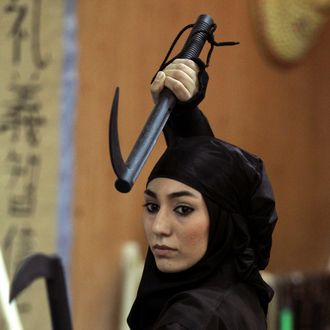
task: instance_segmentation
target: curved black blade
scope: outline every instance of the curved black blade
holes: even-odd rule
[[[26,258],[22,263],[15,274],[11,285],[10,294],[10,302],[14,299],[27,287],[35,280],[38,278],[46,278],[48,279],[54,277],[54,266],[56,267],[58,258],[46,256],[42,254],[35,254]],[[56,265],[53,264],[56,263]]]
[[[33,254],[24,260],[18,269],[13,279],[10,291],[10,302],[16,297],[35,280],[39,278],[46,278],[47,291],[51,316],[52,326],[54,330],[72,330],[72,324],[68,299],[63,269],[60,259],[56,256],[49,256],[42,254]]]
[[[122,178],[127,168],[122,156],[120,148],[118,132],[118,115],[119,93],[119,87],[116,87],[115,93],[112,105],[110,118],[109,129],[109,143],[110,155],[112,164],[114,171],[118,178]]]
[[[129,170],[127,165],[124,161],[121,153],[119,140],[118,129],[118,115],[119,93],[119,87],[117,87],[115,93],[112,105],[109,127],[109,143],[110,155],[112,166],[117,177],[115,184],[116,189],[121,192],[126,193],[130,191],[133,183],[131,181],[131,175],[129,175]]]

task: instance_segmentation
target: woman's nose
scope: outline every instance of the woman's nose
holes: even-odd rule
[[[165,210],[160,210],[155,217],[154,220],[152,227],[152,230],[154,234],[159,235],[169,236],[171,233],[171,223],[169,218]]]

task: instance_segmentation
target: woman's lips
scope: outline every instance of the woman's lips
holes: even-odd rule
[[[178,250],[165,245],[161,245],[155,244],[152,249],[155,256],[158,257],[168,257],[170,256]]]

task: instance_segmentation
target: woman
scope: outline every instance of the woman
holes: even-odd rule
[[[168,147],[150,174],[145,195],[143,222],[149,246],[142,277],[137,296],[128,318],[128,323],[131,329],[165,329],[169,330],[182,329],[249,329],[253,330],[266,329],[266,316],[268,304],[274,292],[262,279],[258,269],[264,269],[268,264],[271,245],[271,236],[277,219],[274,200],[271,187],[266,175],[261,159],[235,146],[215,138],[206,119],[196,106],[203,98],[208,78],[200,61],[179,60],[173,62],[157,75],[151,87],[153,97],[156,102],[159,94],[165,86],[172,90],[180,101],[173,112],[165,130],[165,135]]]

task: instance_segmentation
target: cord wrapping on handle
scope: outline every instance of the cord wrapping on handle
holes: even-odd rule
[[[230,46],[237,45],[240,43],[238,42],[232,41],[220,42],[216,42],[214,38],[214,33],[217,28],[217,24],[213,24],[210,32],[208,32],[204,30],[196,30],[193,35],[200,33],[206,33],[207,35],[207,40],[210,44],[210,48],[207,55],[206,63],[206,67],[210,66],[209,65],[212,54],[214,47],[225,46]],[[180,58],[181,52],[168,61],[168,59],[178,41],[184,32],[189,29],[194,27],[194,24],[189,24],[179,31],[179,32],[173,41],[159,69],[153,77],[151,82],[153,82],[158,71],[162,71],[166,66],[172,62],[177,58]]]

